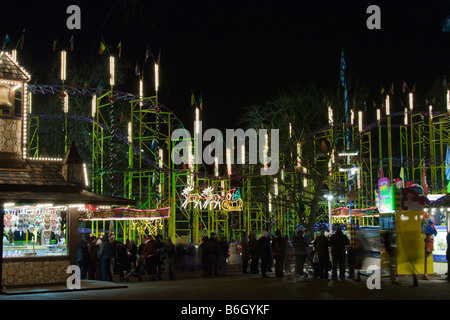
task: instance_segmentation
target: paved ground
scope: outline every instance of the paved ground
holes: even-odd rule
[[[368,289],[365,276],[360,283],[349,279],[341,280],[323,280],[310,278],[305,280],[296,281],[291,274],[286,274],[284,278],[277,278],[271,273],[269,278],[263,278],[259,275],[242,274],[236,269],[231,269],[228,275],[204,279],[199,271],[191,272],[177,273],[177,279],[173,281],[150,281],[145,277],[141,283],[135,278],[130,278],[129,283],[92,281],[83,281],[82,290],[68,290],[65,286],[55,287],[47,287],[5,291],[0,300],[113,300],[192,301],[224,301],[228,300],[244,302],[252,300],[265,301],[331,300],[450,300],[450,283],[441,277],[436,277],[431,280],[419,280],[419,287],[411,288],[412,278],[408,277],[402,277],[398,279],[399,285],[393,285],[389,283],[389,279],[382,277],[380,289]]]
[[[306,316],[312,309],[317,315],[328,316],[342,315],[352,312],[357,316],[373,314],[405,317],[409,315],[417,317],[420,310],[426,310],[429,302],[424,303],[420,300],[432,300],[434,306],[443,305],[438,300],[450,300],[450,283],[442,278],[430,280],[419,280],[419,287],[411,288],[412,278],[400,277],[398,285],[390,285],[389,279],[381,277],[381,289],[368,289],[366,279],[360,282],[349,280],[322,280],[310,278],[302,281],[295,281],[290,273],[283,278],[275,278],[272,272],[269,278],[263,278],[259,275],[242,274],[236,269],[231,269],[228,275],[204,279],[199,271],[178,273],[175,281],[149,281],[145,277],[142,283],[132,277],[128,283],[92,281],[82,281],[82,290],[68,290],[66,286],[60,286],[33,288],[23,288],[19,290],[9,290],[0,295],[0,303],[18,312],[23,316],[27,314],[33,316],[46,310],[57,310],[61,316],[73,314],[97,315],[107,318],[116,318],[125,311],[134,312],[133,316],[143,315],[149,317],[156,312],[163,312],[167,319],[191,318],[195,319],[210,318],[230,318],[247,319],[251,317],[280,320],[280,316],[290,317],[294,314]]]

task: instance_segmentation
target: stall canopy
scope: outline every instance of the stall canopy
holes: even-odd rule
[[[158,219],[169,218],[170,212],[170,206],[165,208],[153,209],[148,210],[125,208],[114,208],[106,210],[96,210],[96,209],[81,213],[80,220],[85,220],[89,221],[98,220],[153,220]]]

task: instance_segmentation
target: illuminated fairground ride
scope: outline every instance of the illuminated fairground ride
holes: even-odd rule
[[[234,237],[237,232],[247,231],[250,226],[245,225],[247,219],[242,218],[244,188],[232,188],[230,178],[231,172],[229,167],[225,175],[220,175],[218,163],[214,169],[214,174],[209,174],[202,165],[194,164],[191,159],[185,159],[186,164],[176,165],[171,160],[172,152],[181,141],[171,141],[173,131],[184,127],[180,120],[168,109],[158,102],[159,76],[159,65],[155,63],[155,95],[144,98],[144,81],[139,79],[139,94],[121,92],[115,89],[115,59],[111,56],[109,60],[110,89],[81,87],[66,85],[66,53],[61,51],[61,85],[32,85],[28,87],[27,98],[28,129],[26,129],[27,145],[26,157],[30,159],[42,159],[60,161],[68,149],[69,141],[74,140],[79,145],[90,146],[91,159],[85,165],[90,190],[98,194],[106,194],[136,200],[137,205],[136,210],[129,209],[87,207],[83,209],[82,215],[83,220],[92,221],[92,233],[107,229],[106,221],[114,221],[116,233],[121,228],[123,239],[141,240],[146,236],[154,236],[158,234],[176,239],[199,243],[202,236],[209,236],[211,232],[216,232],[219,236]],[[44,125],[57,127],[63,134],[63,141],[57,149],[58,156],[50,156],[44,139],[40,138],[40,128]],[[33,103],[41,95],[52,96],[61,107],[57,114],[45,115],[34,113]],[[90,135],[90,143],[79,142],[70,129],[73,126],[87,124]],[[75,104],[91,109],[90,116],[71,113]],[[185,141],[190,147],[194,144],[194,138]],[[257,220],[252,217],[253,210],[247,210],[251,221]],[[199,120],[200,109],[196,108],[196,120]],[[260,228],[263,222],[262,215],[258,214]],[[113,222],[108,228],[114,231]]]
[[[144,236],[160,234],[176,240],[199,243],[202,237],[214,232],[229,239],[239,239],[242,232],[257,232],[280,229],[285,234],[291,234],[300,225],[295,209],[280,204],[279,200],[287,197],[295,181],[293,173],[285,171],[279,177],[261,176],[257,167],[249,164],[219,166],[216,161],[213,174],[208,174],[208,168],[193,161],[194,156],[190,151],[184,164],[175,165],[171,158],[183,139],[172,141],[173,130],[184,128],[182,122],[167,108],[158,101],[159,82],[159,65],[155,64],[155,95],[148,97],[143,96],[143,81],[139,80],[139,94],[120,92],[114,88],[115,59],[110,56],[110,89],[86,88],[65,85],[66,77],[65,51],[61,55],[61,85],[29,85],[26,94],[28,101],[28,128],[25,133],[28,158],[52,157],[45,153],[45,141],[40,140],[39,130],[45,119],[58,119],[64,132],[61,156],[69,147],[71,125],[82,123],[89,126],[91,141],[84,144],[90,146],[91,160],[85,165],[89,178],[89,188],[95,193],[112,195],[136,200],[137,208],[119,211],[111,208],[89,208],[93,232],[100,229],[108,219],[116,221],[115,229],[122,229],[123,238],[140,240]],[[328,209],[333,212],[332,223],[348,223],[348,204],[351,199],[353,216],[361,225],[375,225],[377,217],[375,202],[376,183],[382,171],[392,179],[402,176],[410,183],[422,184],[425,176],[428,195],[446,193],[445,159],[449,138],[449,114],[435,112],[429,107],[427,112],[415,112],[411,92],[409,108],[396,113],[390,113],[390,95],[386,96],[385,115],[381,116],[381,110],[377,108],[377,120],[367,124],[363,122],[365,113],[351,114],[350,124],[337,128],[331,125],[317,131],[314,136],[316,151],[319,155],[323,139],[331,139],[339,146],[345,146],[345,130],[351,131],[351,155],[341,156],[336,148],[331,157],[327,182],[328,193],[333,193],[338,201],[326,202],[325,194],[320,204],[321,208],[317,221],[329,221]],[[38,115],[33,112],[33,96],[50,95],[61,102],[61,113],[53,115]],[[77,98],[79,104],[90,107],[91,116],[73,115],[71,105]],[[306,176],[302,183],[305,189],[315,188]],[[195,106],[193,120],[200,121],[200,110]],[[184,141],[191,151],[194,146],[194,138]],[[278,178],[291,182],[279,184]],[[332,123],[332,111],[328,120]]]
[[[426,111],[415,109],[413,92],[408,94],[409,102],[400,112],[391,113],[391,101],[393,96],[386,94],[383,109],[376,109],[376,120],[370,123],[364,124],[364,117],[371,116],[361,110],[356,114],[352,111],[349,124],[345,126],[351,130],[351,139],[350,154],[342,154],[341,150],[345,151],[344,134],[346,129],[344,125],[341,130],[333,131],[332,126],[322,129],[320,134],[316,135],[317,152],[320,152],[321,141],[333,136],[338,137],[335,141],[340,146],[332,156],[329,165],[328,193],[334,195],[334,201],[327,202],[326,194],[321,204],[323,208],[322,215],[318,220],[329,221],[329,210],[331,210],[333,223],[348,223],[351,217],[360,225],[377,225],[378,211],[376,207],[376,193],[378,180],[383,177],[387,177],[399,188],[412,186],[433,200],[447,193],[447,181],[450,177],[446,175],[446,168],[450,166],[448,155],[450,120],[450,104],[449,93],[447,90],[445,112],[437,111],[437,106],[432,104],[422,105]],[[350,200],[352,207],[352,213],[348,211]],[[329,118],[330,124],[333,118]]]

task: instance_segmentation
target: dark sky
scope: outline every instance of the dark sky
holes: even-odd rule
[[[137,59],[142,66],[147,43],[156,57],[161,48],[161,89],[160,101],[170,109],[185,123],[193,120],[193,111],[190,106],[191,89],[198,98],[202,93],[205,108],[202,117],[206,122],[205,127],[237,128],[235,120],[240,117],[244,106],[260,104],[277,96],[280,91],[292,85],[307,85],[314,83],[320,87],[334,87],[338,85],[340,69],[340,51],[344,47],[347,65],[353,69],[357,77],[368,85],[371,90],[378,92],[381,84],[387,88],[393,83],[399,90],[404,79],[411,88],[415,82],[417,91],[427,90],[436,79],[448,73],[450,62],[450,33],[441,32],[443,20],[450,15],[450,1],[291,1],[279,0],[175,1],[171,0],[69,1],[55,1],[45,0],[32,2],[10,2],[2,11],[0,22],[0,38],[7,33],[15,44],[25,28],[24,50],[19,52],[19,59],[33,76],[33,66],[50,62],[58,57],[51,49],[55,35],[63,45],[75,34],[75,50],[71,55],[82,56],[96,55],[101,35],[113,50],[121,39],[123,47],[123,59],[130,62],[128,87],[122,89],[138,93],[138,81],[133,69]],[[81,7],[81,30],[68,31],[66,8],[73,3]],[[381,8],[381,30],[367,30],[367,7],[374,4]],[[152,95],[153,80],[150,75],[146,80],[146,95]],[[149,64],[147,74],[152,74]]]

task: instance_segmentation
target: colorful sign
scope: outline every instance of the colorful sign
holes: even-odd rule
[[[393,212],[394,210],[394,196],[393,189],[388,178],[381,178],[378,182],[378,208],[381,214],[382,213],[389,212]]]

